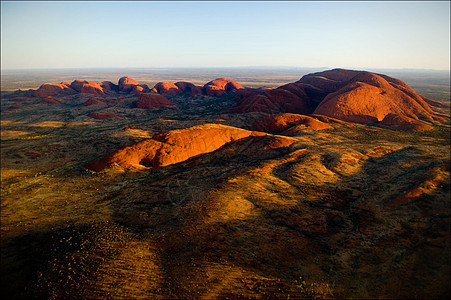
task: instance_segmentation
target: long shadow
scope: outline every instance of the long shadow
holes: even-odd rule
[[[162,290],[154,293],[167,298],[195,298],[217,284],[222,290],[216,293],[215,298],[240,297],[205,275],[208,271],[218,278],[228,278],[233,282],[239,282],[242,273],[255,274],[262,278],[278,279],[280,283],[261,287],[258,293],[254,286],[242,288],[252,295],[280,298],[288,294],[302,297],[306,294],[298,288],[296,280],[301,276],[315,280],[334,283],[343,290],[335,296],[354,297],[438,298],[449,296],[450,247],[449,180],[430,194],[423,194],[413,201],[395,208],[388,208],[387,204],[395,197],[427,178],[431,169],[449,165],[449,160],[427,156],[417,148],[409,147],[375,158],[368,159],[357,174],[342,178],[338,183],[306,188],[287,174],[296,163],[302,163],[302,158],[277,167],[272,174],[298,191],[295,204],[285,205],[271,204],[268,198],[253,191],[251,179],[248,186],[239,188],[244,199],[254,207],[255,215],[204,224],[204,216],[222,212],[209,210],[209,192],[227,187],[221,179],[231,174],[243,174],[257,164],[290,153],[289,149],[269,151],[267,155],[252,159],[259,144],[244,140],[211,153],[171,166],[149,172],[119,192],[104,198],[110,208],[115,222],[127,230],[126,236],[145,242],[149,237],[156,243],[163,276]],[[25,234],[2,240],[1,295],[6,299],[49,298],[84,298],[93,297],[91,284],[105,259],[113,259],[119,250],[113,224],[67,225],[55,224],[55,229]],[[171,199],[168,195],[168,188],[176,190]],[[320,200],[309,201],[310,195]],[[317,198],[318,188],[321,192],[322,198]],[[192,286],[197,279],[200,286]],[[198,160],[205,161],[196,166]]]
[[[156,237],[161,253],[161,260],[170,297],[192,298],[196,291],[205,291],[206,287],[193,288],[193,280],[205,278],[198,274],[200,270],[212,272],[217,264],[224,266],[224,277],[234,272],[230,266],[268,278],[278,278],[282,283],[275,289],[269,287],[263,291],[264,295],[276,297],[289,292],[302,296],[302,292],[293,288],[296,279],[302,276],[334,283],[343,290],[340,295],[344,297],[430,297],[435,298],[449,295],[449,246],[449,212],[438,217],[437,207],[446,207],[446,184],[431,193],[422,195],[416,200],[396,208],[390,208],[386,205],[395,197],[427,178],[431,169],[450,164],[447,160],[428,157],[415,147],[407,147],[398,151],[367,160],[358,174],[342,178],[338,183],[321,185],[324,197],[314,203],[307,198],[315,191],[303,189],[307,196],[300,194],[297,205],[271,205],[257,193],[252,193],[252,186],[243,187],[244,197],[259,213],[253,216],[204,224],[194,231],[193,226],[202,222],[205,214],[222,213],[206,210],[203,206],[209,198],[195,197],[177,206],[163,200],[165,191],[148,187],[146,192],[136,197],[137,207],[129,197],[126,206],[130,216],[134,209],[148,211],[147,220],[139,224],[124,215],[124,202],[115,202],[110,208],[123,225],[137,230],[141,229]],[[292,166],[284,164],[273,171],[274,175],[296,188],[297,183],[285,173]],[[198,189],[213,189],[222,187],[215,182],[219,173],[211,173],[209,184],[201,184]],[[173,166],[186,180],[196,169],[187,170],[180,166]],[[151,192],[155,194],[154,199],[160,199],[159,203],[154,202],[150,208],[143,195]],[[163,216],[173,221],[164,223],[157,221]],[[439,206],[430,207],[434,201],[443,203]],[[221,298],[227,295],[225,291],[215,296]],[[355,195],[350,193],[353,189],[359,191]],[[195,166],[200,174],[203,168]],[[425,271],[417,273],[424,266]],[[425,215],[424,209],[431,210]],[[397,284],[389,284],[390,279]],[[429,242],[434,235],[436,240]]]
[[[43,231],[29,232],[3,239],[1,245],[1,295],[2,299],[64,298],[81,299],[88,297],[85,291],[89,290],[89,283],[96,277],[96,273],[100,265],[106,260],[113,257],[118,250],[107,245],[119,241],[114,226],[98,223],[84,225],[62,224],[54,224],[55,227]],[[100,244],[99,240],[108,241]]]

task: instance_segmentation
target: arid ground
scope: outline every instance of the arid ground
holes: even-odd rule
[[[91,90],[39,97],[37,92],[3,92],[1,102],[1,295],[3,299],[53,298],[92,299],[268,299],[373,298],[444,299],[450,296],[450,150],[449,83],[417,78],[418,89],[410,84],[417,93],[436,101],[430,113],[435,119],[421,119],[397,123],[392,120],[362,123],[309,113],[307,118],[283,110],[284,98],[270,97],[270,92],[252,90],[257,101],[278,100],[280,111],[227,111],[246,102],[236,96],[237,90],[226,90],[220,95],[199,90],[199,94],[166,94],[169,105],[155,106],[154,96],[165,92],[149,92],[149,100],[140,94],[120,91],[95,95]],[[298,80],[302,74],[277,78],[250,73],[247,80],[235,80],[245,87],[275,87]],[[152,88],[159,81],[189,81],[199,86],[221,75],[207,78],[184,75],[142,81]],[[105,162],[106,168],[89,168],[94,161]],[[201,140],[189,130],[194,126],[204,135]],[[126,155],[116,151],[137,143]],[[421,130],[406,130],[406,125],[422,125]],[[117,81],[122,74],[96,80]],[[56,79],[50,82],[74,81],[77,77]],[[156,147],[151,157],[146,147]],[[264,116],[273,123],[261,123]],[[27,87],[37,89],[42,83]]]

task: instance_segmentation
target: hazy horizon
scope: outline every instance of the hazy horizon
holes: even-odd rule
[[[451,69],[416,68],[383,68],[361,67],[341,67],[337,66],[329,67],[314,67],[292,66],[264,65],[252,65],[248,66],[207,66],[209,67],[200,66],[182,67],[172,66],[164,67],[166,66],[156,67],[149,66],[135,67],[117,67],[113,66],[109,67],[69,67],[39,68],[2,68],[2,71],[45,71],[74,70],[119,70],[124,69],[135,70],[133,69],[142,70],[158,70],[171,69],[173,70],[180,69],[250,69],[248,70],[271,69],[281,70],[286,69],[307,69],[318,70],[341,69],[363,70],[367,71],[374,70],[372,71],[385,70],[408,71],[421,71],[444,72],[449,72]]]
[[[106,81],[117,83],[120,77],[125,76],[131,77],[140,83],[153,87],[159,82],[170,81],[168,82],[186,81],[202,86],[208,82],[217,78],[224,77],[236,81],[246,87],[260,87],[265,86],[276,87],[299,80],[303,75],[323,71],[332,68],[326,67],[288,67],[266,66],[255,66],[251,67],[213,67],[183,68],[179,67],[159,68],[80,68],[41,69],[25,70],[2,70],[0,90],[5,92],[17,90],[38,89],[43,83],[57,83],[65,81],[70,82],[76,79],[99,82]],[[418,92],[438,100],[450,101],[450,72],[441,70],[360,68],[360,70],[383,74],[403,80]]]

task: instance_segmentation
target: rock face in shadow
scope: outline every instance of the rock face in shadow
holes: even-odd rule
[[[396,129],[408,131],[422,131],[429,130],[433,129],[433,127],[420,121],[409,118],[405,116],[394,114],[389,114],[385,116],[386,117],[382,120],[381,124],[386,125],[394,125]]]
[[[70,87],[76,91],[80,93],[86,93],[103,95],[104,94],[103,89],[101,85],[95,82],[89,82],[85,80],[76,80],[71,83]]]
[[[231,92],[236,90],[243,89],[243,87],[238,83],[232,80],[225,78],[218,78],[205,84],[203,88],[205,94],[209,96],[220,96],[225,92]]]
[[[272,88],[270,87],[250,88],[246,88],[245,86],[245,88],[237,90],[235,93],[234,98],[237,99],[241,100],[249,97],[258,95],[262,94],[267,91],[272,90]]]
[[[102,88],[104,92],[110,92],[108,91],[117,92],[118,90],[118,85],[115,84],[109,81],[103,81],[100,85]]]
[[[118,88],[119,92],[129,92],[131,89],[132,91],[133,86],[136,86],[140,84],[135,80],[129,77],[125,76],[121,78],[120,77],[118,84]]]
[[[243,113],[250,112],[279,113],[283,112],[303,114],[309,114],[313,112],[320,98],[324,96],[324,93],[320,90],[312,86],[296,83],[290,83],[277,88],[269,90],[265,92],[245,98],[235,106],[226,111],[227,112]]]
[[[90,98],[90,99],[83,103],[83,106],[100,105],[104,106],[107,105],[105,101],[102,100],[104,99],[98,98]]]
[[[138,99],[136,103],[136,107],[138,108],[145,109],[158,109],[164,107],[175,107],[175,103],[169,100],[163,96],[161,95],[150,93],[141,93],[143,94],[139,94]]]
[[[151,138],[129,146],[124,147],[97,161],[87,164],[87,168],[94,171],[100,171],[109,165],[113,164],[117,164],[125,168],[136,168],[140,169],[151,168],[156,168],[173,164],[184,161],[192,157],[214,151],[229,143],[251,137],[264,137],[268,135],[262,132],[251,131],[229,126],[217,124],[204,124],[184,129],[174,130],[156,135]],[[266,143],[265,148],[270,149],[285,147],[292,144],[297,141],[292,138],[280,136],[271,136]]]
[[[186,92],[189,93],[190,96],[194,96],[197,95],[202,94],[202,87],[198,86],[195,85],[189,82],[176,82],[175,84],[182,92]]]
[[[48,96],[44,98],[40,103],[51,104],[59,104],[63,102],[59,99],[59,98],[51,96]]]
[[[382,121],[386,116],[392,114],[400,117],[390,117],[390,124],[395,123],[400,125],[416,123],[420,120],[428,122],[440,122],[445,120],[433,112],[429,104],[434,104],[434,101],[425,98],[418,94],[405,83],[400,80],[384,75],[361,71],[337,69],[309,74],[304,76],[298,81],[261,94],[251,96],[243,99],[238,104],[226,111],[239,113],[252,112],[277,113],[284,112],[322,115],[349,122],[360,123],[373,123]],[[424,129],[427,127],[418,125]]]
[[[268,132],[273,133],[283,133],[291,128],[296,131],[306,129],[319,130],[328,129],[332,129],[333,127],[312,117],[302,115],[287,113],[276,115],[271,115],[265,116],[255,122],[252,127],[253,130]]]
[[[130,89],[130,94],[134,95],[138,95],[142,93],[146,93],[150,91],[149,87],[145,84],[141,85],[136,85],[132,86],[131,91]]]

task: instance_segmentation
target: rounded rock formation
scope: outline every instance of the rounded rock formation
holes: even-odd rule
[[[136,103],[136,107],[138,108],[145,109],[158,109],[164,107],[173,108],[175,107],[175,103],[171,101],[164,97],[164,96],[151,93],[141,93],[143,94],[139,94],[138,99]]]
[[[103,105],[102,106],[106,105],[105,101],[101,98],[91,98],[82,104],[85,106],[99,105]]]
[[[384,119],[382,120],[380,124],[387,125],[391,125],[395,127],[397,129],[407,131],[422,131],[429,130],[433,129],[433,127],[429,125],[419,121],[410,118],[405,116],[394,114],[389,113],[391,114],[386,115]]]
[[[118,88],[119,92],[129,92],[131,89],[132,91],[133,86],[136,86],[140,84],[135,80],[129,77],[125,76],[120,78],[118,84]]]
[[[43,98],[49,96],[56,96],[62,92],[73,92],[75,91],[66,84],[67,83],[59,84],[50,83],[46,83],[42,85],[41,85],[39,89],[35,91],[34,90],[33,96],[37,97],[41,97]]]
[[[103,95],[104,94],[103,89],[101,85],[95,82],[89,82],[85,80],[74,80],[70,85],[71,88],[80,93],[86,93]]]
[[[296,126],[297,130],[305,129],[318,130],[328,129],[332,129],[333,127],[316,119],[315,118],[303,115],[287,113],[276,115],[270,115],[262,117],[253,124],[252,129],[254,130],[273,133],[282,133],[287,130],[291,127]]]
[[[118,90],[118,85],[115,84],[110,81],[103,81],[100,85],[105,93],[110,91],[117,92]]]
[[[220,96],[225,92],[231,92],[236,90],[243,89],[243,87],[238,83],[232,80],[225,78],[219,78],[212,81],[211,81],[204,85],[203,89],[206,95],[211,96]]]
[[[133,86],[132,87],[130,91],[130,94],[137,95],[141,94],[142,93],[146,93],[150,91],[149,87],[145,84],[141,85],[137,85]]]
[[[236,112],[240,113],[249,112],[279,113],[287,112],[301,114],[312,114],[321,115],[344,121],[356,123],[374,123],[382,121],[389,114],[397,115],[402,119],[422,120],[428,122],[444,122],[443,116],[433,111],[429,105],[440,106],[433,101],[421,96],[400,80],[385,75],[362,71],[337,69],[309,74],[304,76],[298,81],[258,95],[254,95],[243,99],[236,105],[224,112]],[[420,122],[423,129],[425,124]]]
[[[204,124],[183,129],[174,130],[155,135],[151,138],[120,149],[99,160],[86,164],[87,168],[94,171],[100,171],[109,165],[114,163],[126,168],[136,168],[141,169],[152,168],[156,168],[181,162],[198,155],[212,152],[229,143],[251,137],[255,137],[259,138],[267,136],[265,133],[245,130],[240,128],[217,124]],[[280,136],[270,136],[266,144],[266,149],[271,149],[289,146],[297,141],[296,139]]]
[[[240,89],[235,92],[234,98],[237,99],[241,100],[249,97],[258,95],[262,94],[267,91],[273,89],[269,87],[261,87],[259,88],[246,88]]]
[[[153,89],[154,90],[158,93],[166,95],[173,96],[179,94],[183,92],[177,85],[171,82],[160,82],[156,84]]]

